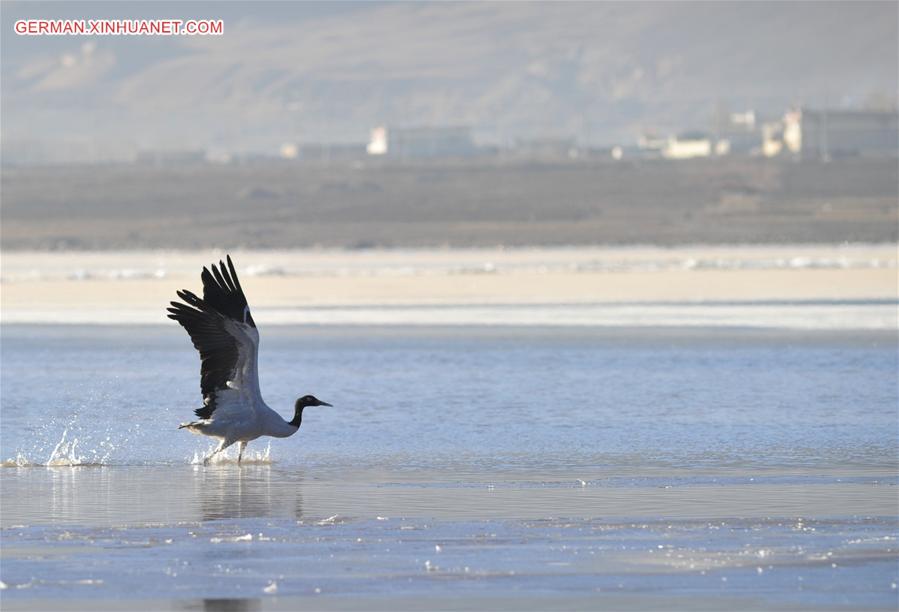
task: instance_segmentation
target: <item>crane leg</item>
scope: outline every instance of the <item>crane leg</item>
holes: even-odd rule
[[[218,447],[209,456],[205,458],[203,462],[204,466],[209,465],[209,463],[213,457],[224,450],[230,446],[235,442],[232,441],[222,440]]]
[[[239,452],[237,462],[239,464],[241,463],[242,455],[248,443],[249,442],[241,441],[239,443]]]

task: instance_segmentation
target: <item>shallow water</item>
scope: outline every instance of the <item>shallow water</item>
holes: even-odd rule
[[[435,607],[484,608],[697,607],[893,608],[897,603],[897,356],[895,335],[882,332],[804,332],[727,329],[393,328],[263,328],[262,387],[269,404],[287,414],[296,395],[311,392],[336,406],[309,411],[295,438],[253,443],[249,464],[195,465],[212,444],[175,428],[197,403],[197,357],[178,327],[6,326],[2,329],[1,519],[3,607],[102,606],[122,597],[145,607],[228,609],[308,606],[334,609],[363,601],[368,608]]]

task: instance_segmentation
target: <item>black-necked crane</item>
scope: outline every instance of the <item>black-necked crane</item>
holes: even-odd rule
[[[248,443],[262,436],[284,438],[295,434],[300,427],[304,408],[311,406],[332,406],[306,394],[295,401],[293,420],[286,421],[263,401],[260,390],[258,374],[259,335],[230,256],[226,256],[227,268],[223,261],[202,270],[203,299],[185,289],[176,293],[185,303],[171,301],[168,317],[176,321],[186,329],[201,358],[201,387],[203,406],[194,411],[199,420],[179,425],[191,432],[220,439],[220,445],[204,461],[205,465],[218,453],[235,443],[239,443],[238,464]]]

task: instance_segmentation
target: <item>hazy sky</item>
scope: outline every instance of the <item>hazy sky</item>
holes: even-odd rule
[[[5,152],[23,149],[55,150],[64,155],[117,155],[143,148],[211,148],[226,151],[275,151],[281,142],[364,141],[373,125],[471,125],[480,139],[503,143],[519,137],[576,137],[587,143],[632,142],[640,130],[676,131],[708,127],[714,105],[779,113],[791,104],[854,106],[897,97],[897,3],[396,3],[2,3],[2,127]],[[223,37],[24,37],[13,34],[14,21],[25,18],[223,18],[226,30]]]

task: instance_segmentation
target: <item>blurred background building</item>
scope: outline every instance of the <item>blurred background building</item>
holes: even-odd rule
[[[380,126],[373,129],[366,150],[371,155],[384,155],[392,158],[409,159],[451,157],[466,157],[474,155],[477,151],[470,128],[463,126],[409,127],[392,127]]]
[[[782,136],[785,147],[789,152],[804,158],[828,159],[834,157],[881,155],[896,156],[899,151],[899,115],[894,111],[886,111],[843,109],[815,109],[801,108],[784,114]]]

